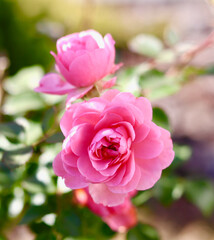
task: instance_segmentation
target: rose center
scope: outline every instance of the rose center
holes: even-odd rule
[[[123,161],[125,156],[129,155],[130,153],[130,141],[124,137],[121,133],[119,133],[113,129],[106,129],[99,131],[94,138],[89,148],[89,155],[92,161],[93,160],[100,160],[104,159],[107,160],[112,163],[115,163],[119,161]]]

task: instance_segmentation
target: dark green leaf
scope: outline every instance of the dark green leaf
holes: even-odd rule
[[[31,230],[37,234],[40,234],[45,232],[49,232],[51,229],[52,228],[43,222],[32,222],[30,225]]]
[[[49,143],[55,143],[62,142],[64,139],[64,137],[62,133],[60,132],[56,132],[58,133],[53,134],[51,137],[47,138],[46,142]]]
[[[39,234],[36,238],[35,240],[57,240],[57,238],[55,234],[51,232],[44,232],[46,233]]]
[[[161,108],[155,107],[153,109],[153,120],[157,125],[167,129],[169,129],[169,122],[168,118],[166,114]]]
[[[188,200],[190,201],[198,207],[202,212],[205,216],[209,216],[213,213],[214,209],[214,187],[212,183],[204,180],[196,180],[194,181],[190,181],[186,182],[185,194]]]
[[[28,224],[43,217],[45,215],[49,213],[50,213],[50,209],[46,205],[43,205],[39,206],[30,206],[23,217],[20,222],[20,224]]]
[[[130,230],[127,234],[127,240],[160,240],[159,235],[155,228],[152,227],[152,226],[145,224],[138,224],[138,225]]]
[[[17,167],[23,164],[24,164],[31,158],[33,150],[32,147],[28,146],[30,147],[25,147],[15,150],[8,151],[4,151],[2,158],[2,160],[5,164],[11,168],[12,167]]]
[[[45,132],[50,129],[53,125],[55,120],[54,117],[54,110],[55,109],[51,108],[49,109],[45,112],[44,117],[42,123],[42,128],[43,132]]]
[[[15,138],[15,139],[19,137],[20,134],[24,132],[24,130],[23,126],[20,125],[14,122],[10,122],[6,123],[1,123],[0,126],[0,134],[2,134],[7,137],[10,138]]]
[[[174,143],[174,146],[173,146],[175,153],[175,157],[173,161],[173,162],[169,168],[169,169],[173,170],[171,169],[175,169],[177,168],[183,164],[184,164],[184,162],[189,160],[192,154],[192,151],[190,147],[186,145],[179,145]]]
[[[64,235],[65,236],[79,236],[81,232],[81,220],[79,216],[75,213],[72,211],[64,211],[56,218],[55,227],[56,231]]]

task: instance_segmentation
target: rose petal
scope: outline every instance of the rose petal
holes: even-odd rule
[[[136,166],[134,156],[134,154],[132,153],[126,163],[126,171],[122,180],[119,185],[122,186],[126,185],[132,178],[135,172],[135,168]]]
[[[69,93],[66,100],[66,105],[68,106],[73,102],[78,99],[81,98],[89,92],[93,87],[93,84],[92,86],[81,88],[74,88],[70,91],[69,92]]]
[[[162,171],[160,170],[162,169],[156,169],[150,170],[152,169],[146,169],[146,168],[145,164],[143,168],[140,168],[141,172],[141,177],[136,188],[138,190],[145,190],[150,188],[158,181],[161,176]]]
[[[136,99],[135,106],[139,108],[142,111],[145,121],[150,122],[152,119],[152,108],[151,104],[148,99],[147,99],[143,97],[140,97]]]
[[[135,144],[136,143],[143,141],[148,135],[150,131],[150,126],[146,125],[147,124],[143,124],[141,125],[140,125],[136,127],[135,128],[135,132],[136,136],[134,140]]]
[[[70,141],[70,145],[71,149],[75,155],[80,156],[83,154],[83,150],[86,151],[90,143],[94,133],[93,129],[93,125],[87,123],[83,123],[85,124],[78,125],[72,129],[67,138],[69,139],[66,141]]]
[[[96,42],[100,48],[104,48],[104,41],[102,35],[96,31],[92,29],[86,31],[84,31],[80,33],[80,36],[84,36],[89,34],[89,35],[93,37],[93,38]]]
[[[117,171],[121,164],[115,164],[108,167],[109,168],[100,171],[101,174],[105,176],[113,176],[116,172]]]
[[[38,87],[34,89],[36,92],[40,92],[50,94],[61,95],[74,91],[74,86],[62,80],[62,79],[59,74],[54,73],[51,73],[47,74],[40,80],[39,87]]]
[[[136,165],[135,172],[132,178],[126,185],[122,186],[118,185],[119,186],[112,186],[110,187],[109,185],[109,190],[115,193],[125,193],[135,190],[138,185],[139,182],[141,178],[141,169],[137,166]]]
[[[103,94],[102,94],[101,98],[106,100],[110,102],[111,102],[114,97],[120,93],[120,91],[116,89],[112,89],[107,91]]]
[[[112,113],[114,113],[120,115],[124,121],[126,121],[132,124],[133,126],[135,122],[135,118],[131,110],[127,107],[126,107],[125,103],[123,106],[122,103],[117,105],[115,104],[112,105],[114,106],[110,106],[104,110],[103,115],[107,113],[107,112]]]
[[[136,99],[136,97],[130,93],[128,92],[121,92],[115,96],[112,100],[112,103],[123,103],[124,105],[124,101],[125,99],[127,103],[131,104],[135,103]]]
[[[67,108],[60,122],[60,126],[61,130],[65,137],[66,136],[67,136],[71,129],[74,125],[73,124],[73,116],[75,112],[76,109],[80,107],[81,107],[81,103],[77,103],[73,104]]]
[[[151,140],[147,138],[142,141],[142,142],[133,144],[133,148],[134,154],[136,158],[145,159],[151,159],[156,157],[162,152],[163,148],[163,143],[159,140]]]
[[[108,178],[107,177],[102,175],[93,167],[91,162],[87,154],[82,154],[78,160],[77,163],[78,168],[81,174],[86,177],[89,181],[97,183],[104,181]]]
[[[73,122],[74,127],[75,125],[79,125],[85,123],[87,123],[95,125],[100,119],[100,114],[96,112],[86,112],[78,116],[78,118],[75,118]]]
[[[64,151],[62,151],[61,158],[62,156],[63,163],[65,163],[70,166],[72,167],[76,167],[77,165],[78,156],[71,152],[71,151],[68,153],[67,153]],[[71,147],[69,146],[68,146],[69,148]]]
[[[67,174],[63,166],[63,165],[61,157],[61,151],[55,158],[53,162],[53,169],[56,175],[59,176],[63,177]]]
[[[173,146],[172,141],[170,137],[170,133],[166,130],[162,128],[160,128],[161,130],[161,139],[163,142],[164,146],[163,150],[159,156],[158,157],[158,161],[160,162],[162,170],[168,167],[171,163],[173,161],[174,157],[175,154],[173,150]]]
[[[63,166],[65,170],[68,174],[68,175],[75,176],[80,176],[80,173],[76,167],[72,167],[68,165],[65,163],[63,163]]]
[[[61,157],[61,153],[59,153],[56,157],[53,162],[53,169],[56,175],[65,178],[65,185],[70,188],[73,189],[83,188],[88,186],[89,185],[84,179],[81,175],[74,176],[70,176],[65,170],[62,163]]]
[[[104,206],[108,206],[110,207],[118,205],[123,203],[127,195],[128,194],[119,194],[111,192],[105,184],[90,184],[89,187],[89,192],[95,203],[99,204],[103,204]]]
[[[109,80],[107,81],[102,81],[101,83],[102,89],[106,89],[110,88],[115,85],[117,78],[118,77],[114,77]]]
[[[109,112],[107,112],[105,113],[100,116],[100,120],[98,122],[95,126],[95,130],[98,130],[104,128],[111,127],[111,125],[118,122],[118,121],[122,121],[122,117],[118,114]],[[103,115],[105,116],[102,116]]]
[[[119,169],[118,168],[117,172],[114,177],[107,181],[106,184],[108,186],[116,186],[120,183],[121,183],[122,180],[126,171],[126,165],[124,164],[125,165],[121,165]]]
[[[74,189],[78,189],[88,187],[89,183],[85,181],[84,180],[81,176],[81,175],[72,176],[70,175],[66,175],[65,180],[65,185],[69,188]]]
[[[50,52],[53,57],[54,57],[56,62],[57,70],[59,70],[59,71],[68,82],[69,82],[68,80],[70,79],[70,75],[68,69],[66,69],[62,62],[61,62],[59,58],[55,53],[51,51],[52,52]],[[70,84],[72,84],[71,81]]]

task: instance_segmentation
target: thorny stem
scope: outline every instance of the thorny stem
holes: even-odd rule
[[[178,58],[174,65],[171,66],[165,74],[169,76],[174,75],[180,71],[178,70],[180,70],[187,66],[193,59],[193,58],[204,50],[214,45],[214,30],[208,37],[197,46],[194,48],[188,51],[179,57]]]

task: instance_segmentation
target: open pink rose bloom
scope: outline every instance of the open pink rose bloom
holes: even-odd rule
[[[71,102],[85,95],[90,90],[91,90],[94,84],[108,75],[115,72],[121,65],[114,65],[115,57],[115,49],[114,45],[115,43],[111,35],[107,34],[104,38],[97,32],[93,30],[89,30],[78,33],[74,33],[60,38],[57,42],[57,56],[55,53],[51,52],[56,61],[56,66],[58,73],[52,73],[46,74],[40,81],[39,86],[34,91],[50,94],[54,94],[58,95],[69,94],[68,97]],[[106,82],[99,83],[104,88],[110,88],[115,82],[116,78],[113,78]]]
[[[88,187],[90,195],[95,203],[107,206],[115,206],[123,203],[132,190],[145,190],[150,188],[157,182],[161,175],[163,169],[169,166],[174,157],[173,147],[169,132],[153,123],[152,120],[152,108],[150,103],[146,98],[142,97],[136,98],[131,93],[121,92],[117,90],[109,90],[98,98],[93,98],[88,101],[72,104],[66,111],[60,123],[61,129],[65,137],[63,144],[62,151],[58,154],[53,163],[53,167],[55,174],[64,178],[66,186],[72,189],[78,189]]]
[[[79,204],[83,206],[87,206],[90,210],[102,218],[103,221],[107,223],[112,230],[116,231],[121,232],[125,231],[130,228],[137,224],[137,217],[136,210],[132,204],[130,200],[130,198],[137,192],[131,192],[126,198],[123,203],[117,206],[113,207],[108,207],[101,204],[96,204],[93,200],[88,192],[88,191],[87,187],[86,189],[82,189],[76,190],[74,192],[75,199]]]

